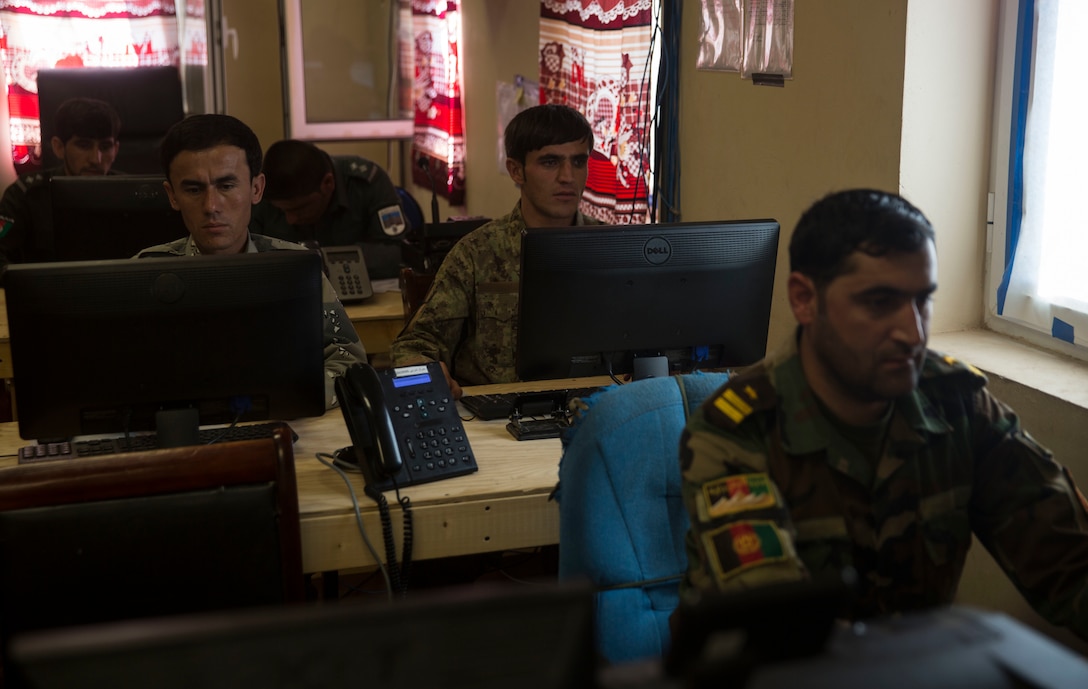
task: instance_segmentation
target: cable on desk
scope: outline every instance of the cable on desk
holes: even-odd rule
[[[387,598],[391,601],[393,596],[393,588],[389,573],[386,566],[368,537],[362,519],[358,501],[349,477],[336,463],[333,455],[326,453],[316,453],[316,457],[321,463],[334,470],[344,481],[349,491],[358,528],[365,544],[381,571],[386,585]]]

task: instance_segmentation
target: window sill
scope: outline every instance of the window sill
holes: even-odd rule
[[[990,376],[998,376],[1087,410],[1088,406],[1088,363],[1043,350],[1035,346],[989,330],[969,330],[931,334],[929,344],[932,349],[945,353],[972,364]]]

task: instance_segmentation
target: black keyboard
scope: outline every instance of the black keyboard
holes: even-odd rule
[[[483,420],[508,419],[520,400],[533,396],[562,393],[564,397],[564,405],[572,399],[579,397],[586,397],[603,389],[603,385],[555,390],[543,390],[527,392],[515,392],[469,395],[463,396],[459,402],[478,419]]]
[[[18,455],[20,463],[59,459],[66,459],[158,449],[157,436],[153,433],[134,435],[127,437],[112,437],[74,441],[47,442],[21,447]],[[276,428],[289,426],[282,422],[265,422],[261,423],[215,428],[203,428],[199,430],[199,444],[209,444],[242,440],[270,438]],[[291,431],[293,440],[297,440],[297,434]]]

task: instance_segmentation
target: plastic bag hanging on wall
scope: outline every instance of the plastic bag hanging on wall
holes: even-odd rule
[[[516,75],[514,83],[497,82],[496,102],[497,106],[497,160],[500,174],[507,175],[504,139],[505,128],[517,113],[530,107],[540,104],[539,83],[525,78],[521,75]]]
[[[699,48],[696,67],[701,70],[739,72],[742,64],[743,10],[742,4],[745,0],[702,0]]]
[[[741,76],[747,78],[757,75],[777,75],[783,78],[791,78],[794,24],[794,0],[745,0],[743,51],[744,56]]]

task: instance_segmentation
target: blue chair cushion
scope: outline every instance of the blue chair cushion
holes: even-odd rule
[[[681,498],[678,452],[680,436],[686,421],[685,400],[689,411],[728,380],[727,373],[697,373],[661,378],[652,378],[606,389],[584,400],[589,407],[565,433],[556,494],[560,511],[559,579],[589,579],[598,589],[635,584],[597,592],[596,619],[598,650],[610,663],[660,656],[667,648],[669,640],[668,618],[678,603],[678,579],[688,566],[684,542],[689,520]]]

